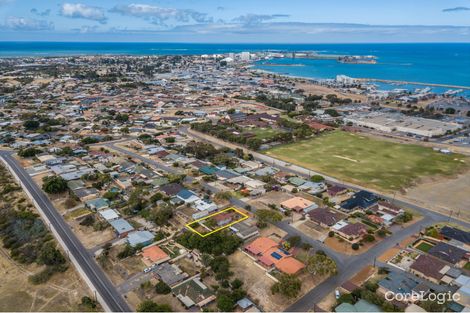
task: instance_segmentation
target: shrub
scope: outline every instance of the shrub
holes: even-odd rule
[[[156,284],[155,289],[156,293],[161,294],[169,294],[171,291],[171,289],[165,282],[161,281],[160,281]]]
[[[353,251],[354,250],[358,250],[359,248],[359,244],[357,243],[353,243],[352,246]]]

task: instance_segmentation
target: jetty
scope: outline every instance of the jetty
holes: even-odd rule
[[[447,88],[458,89],[470,90],[470,86],[451,85],[447,84],[428,83],[420,82],[405,81],[391,80],[382,79],[366,78],[359,78],[356,80],[363,82],[376,82],[393,84],[404,85],[402,84],[418,85],[422,86],[439,87]]]

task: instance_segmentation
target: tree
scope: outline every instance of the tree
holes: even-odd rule
[[[40,125],[39,121],[33,120],[28,120],[24,122],[23,125],[27,130],[34,130],[38,129]]]
[[[137,309],[137,312],[172,312],[172,310],[170,306],[166,304],[163,304],[159,305],[151,300],[144,300],[144,301],[140,303]]]
[[[353,243],[352,246],[353,251],[354,250],[358,250],[359,248],[359,244],[357,243]]]
[[[173,211],[171,207],[161,207],[154,210],[151,215],[153,220],[157,226],[162,226],[166,225],[173,215]]]
[[[338,304],[346,303],[353,304],[355,303],[355,300],[352,294],[348,293],[344,294],[343,294],[337,299]]]
[[[233,275],[233,274],[230,270],[230,264],[228,260],[225,256],[218,256],[214,258],[210,261],[211,270],[212,269],[216,275],[216,279],[220,281],[228,279],[229,277]]]
[[[288,244],[289,242],[290,247],[298,247],[301,243],[302,241],[300,236],[292,236],[288,238],[287,239]]]
[[[31,148],[21,149],[18,153],[18,155],[21,157],[25,158],[32,157],[42,152],[41,150],[33,147],[29,147]]]
[[[215,199],[219,200],[220,201],[229,201],[231,199],[232,195],[233,194],[229,191],[221,191],[219,192],[218,192],[214,195]]]
[[[302,283],[298,278],[292,275],[282,274],[279,279],[279,281],[272,285],[271,290],[272,293],[275,294],[279,293],[287,297],[288,298],[293,298],[297,297],[301,289]]]
[[[333,275],[337,274],[337,266],[334,260],[327,256],[326,254],[317,252],[315,255],[309,257],[307,261],[307,270],[311,273],[315,275],[321,275],[319,276],[328,275]]]
[[[272,223],[279,222],[281,221],[283,217],[281,213],[277,211],[265,209],[261,209],[256,211],[256,216],[260,222],[264,222],[264,223],[268,222]]]
[[[439,237],[439,233],[437,229],[433,227],[429,227],[431,228],[426,229],[426,236],[433,237],[433,238],[437,238]]]
[[[156,293],[161,294],[169,294],[171,291],[171,289],[164,281],[160,280],[156,285],[155,287]]]
[[[456,110],[453,108],[450,107],[445,109],[445,114],[455,114]]]
[[[81,300],[81,304],[80,305],[88,310],[93,310],[97,308],[97,302],[89,297],[87,296],[83,296]]]
[[[58,176],[48,176],[43,178],[43,185],[42,187],[45,192],[52,194],[56,194],[61,193],[67,190],[68,188],[67,183],[62,177]]]
[[[158,201],[163,199],[163,197],[164,197],[162,193],[158,192],[156,193],[150,197],[150,201],[153,203],[159,202]]]
[[[81,143],[85,145],[90,144],[94,144],[99,142],[100,141],[96,138],[92,137],[86,137],[81,140]]]
[[[373,242],[375,241],[375,237],[371,234],[366,234],[363,238],[364,241],[367,242]]]
[[[123,123],[128,121],[129,120],[129,116],[126,114],[118,114],[115,116],[115,120]]]
[[[314,175],[309,179],[313,182],[320,183],[320,182],[324,182],[325,180],[325,178],[323,176],[319,175]]]
[[[232,311],[235,305],[235,303],[232,298],[227,295],[224,294],[217,297],[217,305],[218,309],[222,312],[228,312]]]
[[[39,250],[38,260],[40,264],[44,264],[49,266],[53,266],[65,264],[66,261],[64,257],[61,252],[57,249],[56,249],[54,244],[51,240],[42,246],[40,252]]]

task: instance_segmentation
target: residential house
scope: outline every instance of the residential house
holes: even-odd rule
[[[418,276],[426,279],[436,284],[439,284],[441,280],[445,273],[442,273],[442,270],[446,268],[446,263],[434,257],[427,255],[420,255],[410,267],[410,271],[414,274]]]
[[[281,208],[294,211],[298,213],[300,213],[306,208],[313,204],[313,202],[308,200],[301,197],[294,197],[292,198],[287,200],[280,203]]]
[[[272,239],[265,237],[261,237],[256,239],[245,247],[244,251],[256,258],[258,263],[269,270],[275,268],[280,271],[287,274],[294,275],[298,273],[305,268],[304,264],[296,259],[287,251],[279,247],[279,245]]]
[[[140,246],[138,245],[145,246],[146,246],[152,243],[155,237],[151,232],[145,230],[143,231],[135,231],[128,234],[127,238],[127,242],[133,247]]]
[[[355,304],[352,304],[345,302],[341,304],[335,308],[335,312],[341,313],[350,312],[382,312],[381,308],[380,307],[369,302],[363,299],[358,300]]]
[[[464,231],[460,229],[454,227],[444,226],[440,231],[440,233],[444,238],[448,240],[452,240],[452,239],[463,243],[467,245],[470,245],[470,232]]]
[[[347,224],[340,228],[336,230],[336,233],[341,237],[346,240],[350,242],[356,242],[360,240],[366,233],[367,235],[367,226],[361,223],[357,223],[351,224],[347,223]]]
[[[174,286],[188,277],[188,274],[184,272],[175,264],[169,264],[167,261],[166,263],[162,263],[155,266],[153,273],[157,276],[157,278],[161,280],[169,286]]]
[[[159,247],[154,245],[155,246],[150,246],[142,249],[142,261],[148,266],[150,266],[154,264],[159,264],[167,261],[171,259],[169,255]]]
[[[237,301],[236,305],[236,309],[235,312],[261,312],[259,308],[249,299],[245,297],[238,301]]]
[[[109,202],[107,199],[103,198],[97,198],[89,200],[88,199],[85,203],[85,206],[93,210],[98,211],[109,208]]]
[[[169,183],[171,184],[164,185],[160,187],[160,190],[166,194],[168,196],[176,196],[180,191],[184,189],[184,188],[181,184],[175,183]]]
[[[374,194],[364,190],[361,190],[355,194],[349,199],[343,202],[340,207],[345,211],[347,212],[351,212],[355,210],[366,210],[374,205],[379,201],[378,197]]]
[[[109,222],[114,229],[116,234],[119,238],[123,238],[127,236],[128,234],[134,230],[134,227],[131,225],[125,220],[121,218],[115,220],[113,220]]]
[[[185,203],[188,204],[194,203],[196,201],[201,199],[193,192],[189,190],[185,189],[181,189],[176,195],[176,197]]]
[[[80,188],[72,190],[72,193],[82,201],[82,202],[90,200],[95,198],[99,196],[99,192],[97,189],[93,188]]]
[[[256,225],[256,221],[253,219],[249,218],[249,219],[242,221],[231,226],[230,225],[230,230],[232,230],[235,234],[235,235],[244,240],[246,240],[252,237],[258,236],[259,235],[259,231]]]
[[[403,273],[399,272],[394,272],[392,271],[383,279],[378,282],[379,287],[377,291],[381,294],[384,295],[388,293],[395,294],[411,294],[416,291],[415,288],[420,284],[419,281]]]
[[[233,220],[233,214],[229,212],[224,212],[226,213],[221,213],[213,216],[212,219],[214,219],[217,225],[217,226],[221,227],[226,225],[232,222]]]
[[[216,299],[214,292],[201,281],[199,277],[194,277],[179,284],[172,288],[173,293],[181,302],[188,310],[194,306],[201,308],[210,303]]]
[[[323,227],[327,228],[334,225],[345,217],[345,215],[335,212],[327,208],[318,208],[308,212],[308,216],[310,220]]]
[[[451,264],[455,265],[461,261],[465,258],[468,261],[467,251],[454,246],[443,242],[439,242],[439,243],[432,247],[427,253],[431,255]]]
[[[105,209],[100,211],[99,210],[99,214],[102,219],[108,222],[119,218],[119,214],[116,210],[112,209]]]

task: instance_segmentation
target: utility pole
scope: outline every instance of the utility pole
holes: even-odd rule
[[[453,210],[450,210],[449,219],[448,217],[448,222],[449,224],[453,213]]]

